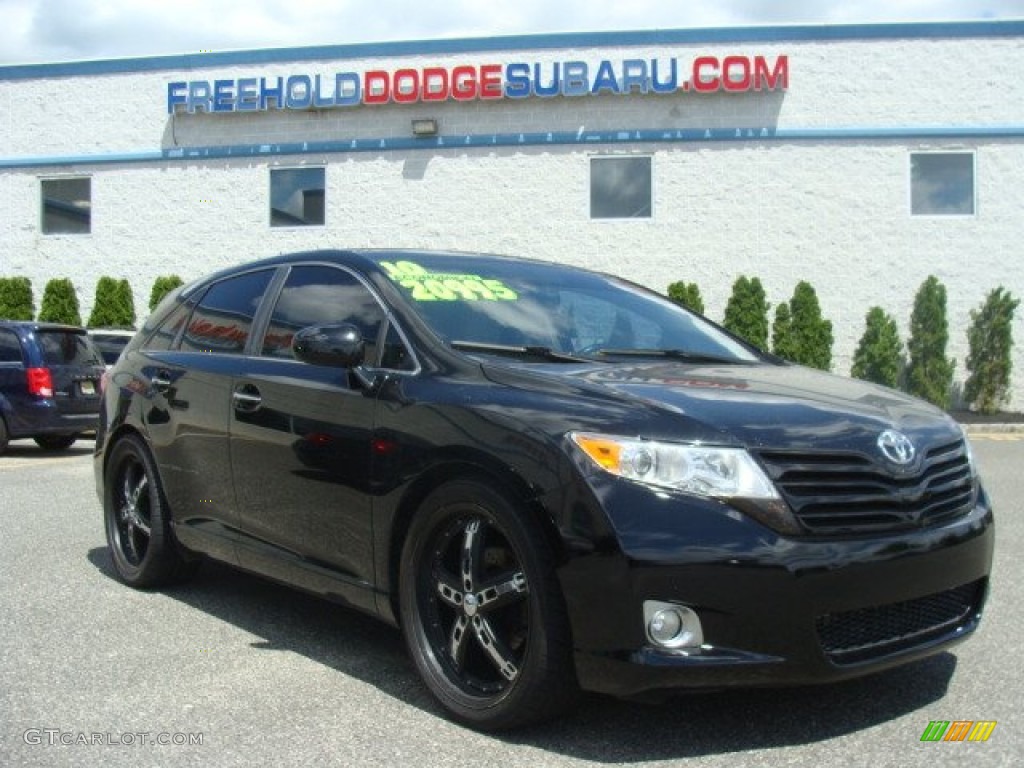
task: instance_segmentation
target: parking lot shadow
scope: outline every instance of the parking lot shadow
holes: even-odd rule
[[[952,653],[943,653],[923,661],[863,679],[825,686],[776,689],[755,689],[681,695],[659,704],[639,704],[596,695],[586,696],[576,713],[559,721],[494,736],[511,744],[519,744],[598,763],[626,763],[687,758],[814,743],[868,728],[926,707],[944,697],[958,661]],[[288,650],[371,685],[398,700],[443,718],[419,678],[396,629],[361,613],[215,563],[205,563],[197,578],[187,584],[160,592],[263,639],[252,644],[254,648]],[[88,559],[103,575],[116,579],[106,548],[97,547],[88,552]]]

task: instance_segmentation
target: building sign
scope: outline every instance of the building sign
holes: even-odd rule
[[[734,55],[722,57],[703,55],[687,61],[679,58],[606,60],[598,62],[575,61],[492,64],[413,68],[228,79],[179,81],[167,83],[167,110],[170,115],[177,111],[213,113],[319,109],[374,105],[544,97],[649,94],[738,92],[787,90],[789,81],[788,56]]]

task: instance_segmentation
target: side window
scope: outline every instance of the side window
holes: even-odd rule
[[[0,363],[19,363],[23,362],[22,351],[17,335],[12,331],[7,329],[0,329]]]
[[[291,344],[294,334],[299,330],[310,325],[348,323],[360,328],[366,347],[366,361],[375,365],[377,358],[377,343],[384,317],[384,313],[380,305],[366,287],[349,272],[329,266],[310,265],[293,267],[275,306],[262,346],[262,355],[281,358],[292,358]]]
[[[170,312],[144,345],[144,349],[155,350],[167,350],[171,349],[192,309],[192,304],[182,303]]]
[[[248,340],[254,316],[273,273],[271,268],[226,279],[212,285],[192,314],[181,341],[180,350],[187,351],[229,354],[242,354]]]
[[[393,370],[412,371],[415,367],[414,361],[406,345],[394,325],[389,325],[386,336],[381,356],[380,367]]]

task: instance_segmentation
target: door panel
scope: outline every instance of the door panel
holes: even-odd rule
[[[222,356],[169,352],[150,353],[140,373],[146,380],[142,419],[146,427],[166,496],[182,541],[188,546],[195,546],[220,559],[235,560],[233,538],[238,519],[228,451],[228,419],[233,360]]]
[[[184,315],[172,317],[174,323],[185,323],[180,334],[156,334],[151,341],[156,348],[143,352],[146,358],[137,387],[143,394],[141,419],[147,430],[179,538],[187,545],[223,559],[236,561],[234,544],[239,522],[228,440],[232,382],[243,366],[256,311],[276,270],[264,269],[226,278],[210,286],[185,322]],[[169,338],[176,349],[161,349]]]
[[[291,352],[293,334],[306,326],[348,322],[359,329],[372,361],[384,319],[384,310],[363,283],[350,271],[326,264],[293,265],[269,316],[263,339],[255,348],[261,356],[246,358],[245,370],[233,381],[230,450],[244,546],[239,550],[243,565],[321,592],[339,593],[348,601],[372,606],[373,565],[370,488],[375,399],[361,387],[351,385],[349,370],[298,362]]]
[[[370,444],[374,418],[374,399],[348,386],[348,372],[290,361],[264,359],[250,361],[246,376],[234,381],[231,420],[231,457],[243,530],[252,546],[278,548],[306,560],[333,569],[358,582],[370,575],[371,551],[370,510],[368,487],[370,476]]]

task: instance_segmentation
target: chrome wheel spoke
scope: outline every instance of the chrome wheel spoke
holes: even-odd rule
[[[134,563],[138,563],[141,558],[135,541],[134,532],[134,528],[130,520],[126,524],[122,525],[120,531],[120,535],[122,550],[130,562]]]
[[[528,592],[528,586],[525,576],[521,570],[508,574],[503,574],[500,578],[490,580],[481,586],[477,595],[480,611],[495,610],[522,600]]]
[[[475,616],[472,621],[473,630],[477,640],[487,656],[501,675],[508,681],[514,681],[518,675],[519,671],[514,655],[508,647],[499,640],[487,619],[481,616]]]
[[[460,562],[461,585],[462,591],[468,593],[474,591],[475,575],[481,563],[483,543],[482,525],[480,519],[474,519],[466,524],[463,535],[463,541]]]
[[[151,524],[143,513],[143,508],[148,506],[149,479],[144,469],[136,464],[125,468],[122,479],[120,495],[117,511],[117,524],[121,548],[126,558],[134,564],[140,563],[145,556],[146,545],[151,535]]]
[[[460,583],[459,579],[441,568],[436,568],[434,575],[435,586],[437,594],[445,604],[454,609],[461,609],[463,602],[463,594],[460,588]]]
[[[451,634],[449,640],[449,654],[457,670],[462,670],[464,664],[468,640],[471,635],[469,631],[470,621],[468,617],[464,615],[460,615],[454,623],[451,630]]]

